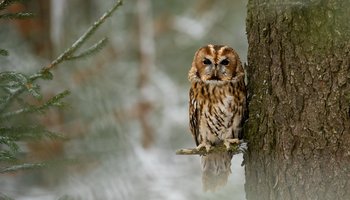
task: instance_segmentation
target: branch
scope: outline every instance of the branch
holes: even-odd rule
[[[208,153],[204,147],[203,147],[200,149],[199,150],[195,148],[185,149],[180,149],[176,151],[176,155],[205,155],[213,153],[217,153],[230,151],[234,154],[238,154],[242,152],[242,151],[240,148],[240,144],[232,144],[228,150],[224,144],[218,144],[220,145],[212,146]]]
[[[66,60],[71,60],[83,58],[98,52],[99,51],[105,46],[107,42],[107,38],[104,38],[102,39],[87,49],[83,52],[77,55],[69,56],[67,56]]]
[[[33,13],[25,12],[19,12],[17,13],[8,13],[2,14],[1,13],[0,18],[5,19],[11,20],[12,19],[24,19],[31,18],[35,16]]]
[[[14,153],[8,150],[3,150],[1,151],[0,152],[0,162],[7,161],[12,161],[16,160],[15,156],[12,154]]]
[[[0,112],[2,112],[12,101],[14,99],[24,91],[26,89],[23,87],[20,89],[19,89],[12,93],[8,96],[6,98],[3,104],[0,105]]]
[[[47,66],[42,69],[41,72],[44,73],[49,71],[62,62],[63,61],[68,59],[66,58],[72,57],[72,54],[94,33],[97,29],[107,18],[111,16],[111,15],[118,7],[122,5],[122,0],[118,0],[111,9],[106,12],[91,26],[89,28],[86,32],[73,43],[72,46],[67,49],[52,62]]]
[[[41,163],[32,164],[30,163],[23,163],[25,164],[21,164],[8,167],[0,169],[0,174],[3,173],[14,172],[14,171],[30,169],[37,168],[41,168],[46,166],[45,164]]]
[[[120,6],[122,5],[122,0],[119,0],[113,5],[111,9],[106,12],[91,26],[90,26],[88,30],[73,43],[72,46],[67,49],[53,61],[47,66],[42,68],[40,71],[29,77],[29,82],[33,82],[39,78],[48,79],[52,79],[52,75],[50,72],[52,69],[62,62],[70,58],[74,57],[73,53],[89,38],[106,19],[111,16],[114,11]],[[6,98],[2,104],[0,104],[0,112],[4,111],[5,109],[10,103],[14,99],[25,91],[25,87],[21,87],[21,88],[10,94]],[[104,43],[106,39],[102,39],[86,51],[82,53],[87,54],[98,50]],[[0,4],[0,9],[8,5],[13,2],[17,1],[19,0],[3,0]],[[0,55],[5,55],[8,53],[4,50],[0,48]]]
[[[65,90],[65,91],[58,94],[53,97],[43,104],[39,106],[31,106],[23,108],[13,111],[5,113],[1,115],[0,114],[0,119],[2,118],[6,118],[26,113],[37,112],[37,111],[42,112],[46,110],[47,108],[55,106],[58,107],[62,107],[66,105],[62,102],[59,101],[71,93],[67,90]]]
[[[0,49],[0,55],[3,56],[8,56],[9,55],[8,51],[4,49]]]

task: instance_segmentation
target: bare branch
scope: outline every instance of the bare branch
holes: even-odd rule
[[[224,152],[230,151],[234,154],[237,154],[242,152],[239,147],[239,144],[232,144],[228,150],[225,145],[221,144],[214,146],[212,146],[208,153],[204,147],[198,150],[199,149],[194,148],[184,149],[180,149],[176,151],[176,155],[205,155],[213,153]]]

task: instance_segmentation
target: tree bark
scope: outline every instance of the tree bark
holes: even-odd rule
[[[247,200],[300,199],[350,199],[350,66],[350,0],[305,0],[301,1],[293,0],[286,1],[266,0],[248,0],[247,31],[249,46],[247,71],[248,75],[248,87],[250,95],[249,110],[250,114],[245,133],[248,144],[248,151],[245,156],[246,183],[245,185]]]

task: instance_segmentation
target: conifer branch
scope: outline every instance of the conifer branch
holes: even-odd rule
[[[0,106],[0,112],[2,112],[13,100],[14,99],[25,90],[24,89],[22,86],[22,88],[17,90],[6,97]]]
[[[0,72],[0,87],[1,91],[0,102],[0,146],[4,146],[5,148],[0,149],[0,162],[5,161],[13,161],[17,159],[17,154],[20,150],[19,141],[48,138],[55,139],[63,139],[65,138],[57,133],[46,130],[43,126],[37,125],[31,126],[19,125],[15,117],[20,117],[25,114],[42,113],[52,107],[62,107],[66,105],[61,100],[68,95],[70,91],[65,91],[56,95],[50,99],[38,106],[31,105],[24,100],[29,94],[37,99],[42,99],[42,94],[40,90],[40,85],[35,81],[39,79],[52,80],[53,76],[51,70],[64,61],[86,57],[95,53],[102,49],[107,42],[106,38],[101,39],[93,45],[79,53],[75,53],[99,27],[122,4],[122,0],[119,0],[92,25],[88,29],[84,34],[80,37],[67,49],[49,64],[30,76],[17,72]],[[0,169],[0,174],[10,172],[47,166],[46,164],[32,164],[24,163]],[[18,19],[32,17],[32,13],[21,12],[19,13],[10,13],[0,14],[0,19]],[[11,4],[23,0],[0,0],[0,10],[4,9]],[[8,56],[7,50],[0,49],[0,56]],[[24,92],[23,99],[20,95]],[[0,200],[2,195],[0,192]]]
[[[41,72],[45,73],[45,72],[49,71],[55,67],[62,62],[66,60],[70,57],[72,57],[76,50],[81,47],[81,46],[97,29],[107,18],[111,16],[114,11],[120,6],[122,5],[122,0],[119,0],[113,5],[111,9],[106,12],[95,22],[94,22],[92,26],[90,26],[88,30],[72,44],[72,46],[67,49],[52,62],[47,66],[42,69]]]
[[[22,19],[31,18],[35,16],[33,13],[25,12],[20,12],[18,13],[11,13],[1,14],[0,17],[2,19],[9,19],[7,20],[16,19]]]
[[[107,42],[107,38],[104,38],[102,39],[87,49],[83,52],[77,55],[73,56],[69,56],[68,55],[67,60],[73,60],[82,58],[87,57],[98,52],[99,51],[105,46]]]
[[[4,135],[0,136],[0,144],[4,144],[8,146],[10,151],[8,151],[8,153],[11,152],[17,152],[19,148],[19,147],[10,137],[6,136],[2,136]],[[0,133],[2,133],[1,131]]]
[[[0,55],[3,56],[8,56],[9,55],[8,51],[4,49],[0,49]]]
[[[113,12],[117,10],[117,8],[121,6],[123,1],[119,0],[113,5],[111,9],[106,12],[95,22],[90,26],[88,30],[72,44],[72,46],[67,49],[61,54],[53,61],[47,66],[42,68],[40,71],[29,77],[29,81],[26,84],[27,87],[22,87],[16,90],[6,97],[0,105],[0,113],[16,98],[26,89],[36,98],[40,99],[41,97],[34,88],[30,87],[32,82],[39,78],[48,79],[52,79],[53,75],[49,72],[59,64],[66,60],[72,59],[78,57],[73,55],[79,47],[81,47],[86,41],[97,29],[105,20],[113,14]],[[87,50],[82,53],[79,57],[82,57],[87,55],[98,51],[98,49],[102,47],[106,41],[104,38],[94,45]],[[6,6],[13,2],[14,2],[19,0],[5,0],[0,3],[0,11],[2,6]]]
[[[26,85],[29,81],[27,77],[24,74],[16,72],[1,72],[0,75],[0,81],[5,80],[7,79],[12,81],[11,85],[8,86],[16,87],[17,85],[17,88],[14,88],[13,91],[2,100],[0,106],[0,113],[11,103],[13,99],[14,99],[21,93],[26,89]]]
[[[25,163],[23,164],[15,165],[1,169],[0,168],[0,173],[5,173],[12,172],[20,170],[24,170],[28,169],[39,168],[45,167],[46,165],[42,163],[33,163],[35,164],[29,163]]]
[[[71,93],[67,90],[65,90],[65,91],[58,94],[53,97],[45,103],[43,105],[37,106],[31,106],[23,108],[17,110],[2,114],[0,117],[0,119],[3,118],[13,117],[13,116],[21,114],[36,112],[43,112],[48,109],[48,108],[53,106],[58,107],[62,107],[66,105],[62,102],[59,101]]]
[[[64,137],[57,133],[49,131],[44,128],[40,126],[29,127],[25,126],[23,127],[0,127],[0,132],[3,138],[7,139],[6,140],[11,142],[26,139],[41,139],[46,137],[47,138],[53,138],[51,139],[59,138],[63,139]],[[7,144],[4,142],[0,141],[0,143]]]
[[[1,151],[0,152],[0,162],[3,161],[11,161],[16,160],[16,159],[12,152],[11,151],[3,150]]]

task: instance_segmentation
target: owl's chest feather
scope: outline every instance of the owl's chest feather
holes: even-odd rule
[[[218,139],[223,139],[227,133],[232,131],[231,128],[233,120],[235,113],[235,98],[233,95],[233,89],[231,85],[216,85],[207,85],[199,91],[201,91],[198,97],[200,110],[200,132],[205,133],[210,141],[214,141]]]
[[[217,85],[214,84],[210,85],[205,85],[201,88],[199,93],[197,97],[198,102],[202,111],[208,111],[212,113],[213,109],[220,109],[218,110],[217,110],[217,114],[225,114],[232,112],[232,107],[236,100],[233,93],[234,89],[232,85]]]

